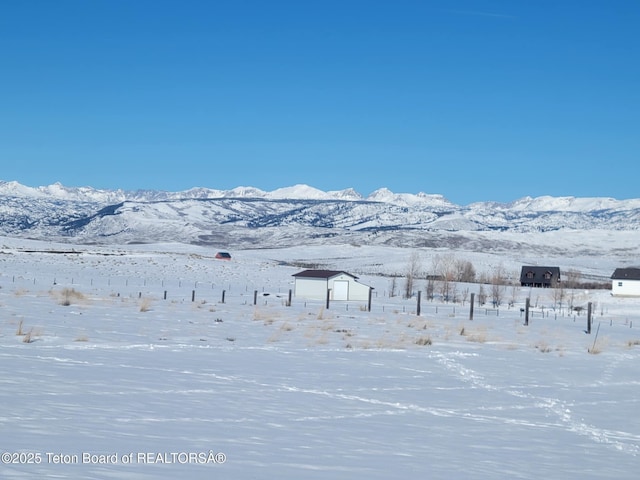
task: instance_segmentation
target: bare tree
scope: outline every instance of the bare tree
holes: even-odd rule
[[[486,304],[487,296],[485,289],[483,284],[481,284],[479,288],[478,297],[477,296],[478,305],[482,306]]]
[[[503,299],[505,288],[505,275],[503,266],[499,266],[494,269],[492,276],[491,283],[491,299],[494,307],[499,307],[501,304]]]
[[[456,260],[454,264],[455,274],[455,281],[466,283],[474,283],[476,276],[476,272],[474,267],[472,263],[468,261],[464,260]]]
[[[482,272],[476,276],[476,282],[482,284],[489,284],[490,282],[490,276],[486,273],[488,272]]]
[[[568,304],[569,310],[573,310],[576,297],[576,293],[574,289],[571,289],[569,295],[568,300]]]
[[[444,302],[449,302],[452,298],[452,294],[455,290],[455,286],[452,284],[456,277],[456,260],[453,254],[448,254],[446,255],[436,255],[433,260],[433,268],[438,277],[439,294],[440,293]]]
[[[434,299],[435,285],[435,281],[432,276],[431,276],[427,278],[426,287],[426,297],[429,301]]]
[[[440,293],[441,297],[444,302],[449,302],[450,291],[451,287],[451,282],[445,277],[443,277],[437,282],[438,286],[438,292]]]
[[[459,299],[458,298],[458,286],[457,282],[450,282],[449,297],[452,303],[458,303]]]
[[[415,281],[418,277],[420,272],[421,265],[421,261],[419,253],[415,250],[411,255],[408,262],[406,272],[404,294],[405,298],[410,298],[413,296],[414,286]]]
[[[465,305],[466,302],[469,297],[469,287],[465,287],[462,291],[461,293],[462,301],[462,305]]]
[[[511,307],[514,305],[518,298],[520,289],[518,286],[514,285],[511,288],[511,294],[509,302],[509,306]]]
[[[582,277],[582,273],[574,269],[569,269],[565,274],[565,278],[564,282],[563,282],[566,288],[570,288],[572,289],[579,288],[581,283]]]
[[[390,291],[390,297],[394,297],[396,296],[397,282],[397,276],[395,275],[392,276]]]
[[[564,287],[562,283],[557,283],[555,287],[553,289],[552,296],[554,304],[554,309],[558,306],[561,310],[562,308],[562,304],[564,300],[566,293],[564,289]]]

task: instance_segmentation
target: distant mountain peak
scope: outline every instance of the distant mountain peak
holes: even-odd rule
[[[262,198],[265,196],[266,192],[257,188],[248,186],[239,186],[230,190],[223,192],[223,196],[230,196],[242,198]]]
[[[335,191],[331,191],[327,192],[332,198],[344,200],[349,200],[356,201],[363,200],[363,196],[353,188],[349,188],[343,190]]]
[[[525,242],[529,233],[587,231],[624,231],[635,234],[623,251],[632,251],[637,245],[636,233],[640,228],[640,199],[618,200],[608,198],[542,197],[524,197],[512,203],[481,202],[465,206],[454,205],[441,195],[422,193],[395,193],[386,188],[380,188],[364,198],[352,188],[326,192],[302,183],[268,192],[253,187],[237,187],[231,190],[220,190],[198,187],[179,192],[152,190],[100,190],[89,187],[66,187],[59,183],[44,187],[27,187],[15,182],[0,181],[0,235],[26,238],[84,243],[177,242],[225,246],[266,247],[331,242],[397,244],[402,246],[439,247],[468,244],[470,248],[494,248],[494,242],[483,242],[483,236],[499,232],[512,232],[516,243]]]
[[[515,210],[556,211],[591,211],[595,210],[640,208],[640,199],[618,200],[606,197],[583,198],[568,196],[562,197],[542,196],[536,197],[526,196],[510,203],[488,202],[479,202],[462,207],[452,203],[440,194],[414,193],[395,193],[385,187],[379,188],[365,197],[352,188],[326,192],[305,184],[299,184],[268,191],[249,186],[239,186],[229,190],[222,190],[203,187],[194,187],[188,190],[173,192],[157,190],[137,190],[133,191],[97,189],[89,186],[75,187],[68,187],[59,182],[44,186],[32,187],[23,185],[16,181],[0,181],[0,195],[19,197],[52,198],[61,200],[103,203],[114,203],[129,200],[142,202],[196,198],[202,199],[225,198],[250,198],[284,200],[325,200],[366,201],[406,206],[419,205],[427,205],[452,208],[473,208],[477,207]]]
[[[316,200],[324,200],[332,198],[327,193],[323,191],[305,184],[298,184],[293,186],[276,189],[268,193],[267,197],[275,199],[293,199]]]
[[[398,194],[391,191],[387,188],[380,188],[371,193],[367,198],[367,200],[379,202],[403,205],[429,204],[443,206],[447,205],[454,206],[445,197],[439,194],[428,194],[421,192],[417,194],[403,193]]]

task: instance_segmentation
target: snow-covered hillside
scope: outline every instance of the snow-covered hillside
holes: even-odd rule
[[[548,249],[559,254],[575,253],[560,251],[563,242],[550,242],[547,238],[558,232],[571,236],[576,232],[588,232],[580,237],[579,251],[592,253],[597,256],[613,252],[625,261],[638,253],[637,249],[614,251],[612,244],[636,234],[640,226],[640,199],[625,200],[561,197],[524,198],[510,204],[480,203],[463,206],[452,204],[440,195],[416,194],[397,194],[382,188],[365,197],[352,190],[324,192],[303,184],[267,192],[251,187],[240,187],[226,191],[196,188],[181,192],[137,191],[133,192],[96,190],[89,187],[70,188],[57,184],[45,187],[26,187],[14,182],[0,182],[0,235],[88,244],[109,244],[175,242],[218,246],[226,248],[272,248],[301,244],[331,244],[388,245],[455,249],[530,252]],[[603,236],[594,231],[608,232],[614,242],[602,242]]]

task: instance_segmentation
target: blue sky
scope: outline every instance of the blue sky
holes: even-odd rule
[[[438,193],[461,205],[479,201],[511,201],[524,196],[607,196],[622,199],[639,197],[640,101],[640,2],[633,0],[319,1],[111,0],[17,0],[0,2],[0,52],[2,104],[0,111],[0,179],[35,186],[55,183],[102,188],[182,190],[197,186],[224,189],[248,185],[267,190],[303,183],[326,191],[352,187],[364,195],[384,186],[398,193]]]

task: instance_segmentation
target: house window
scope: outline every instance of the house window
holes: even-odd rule
[[[544,278],[548,280],[551,278],[552,274],[550,272],[546,272],[544,275]]]
[[[623,282],[619,281],[621,282],[618,282],[618,287],[622,287],[623,286]]]
[[[533,272],[529,271],[531,272],[527,272],[526,276],[527,277],[525,278],[532,279],[534,276]]]

